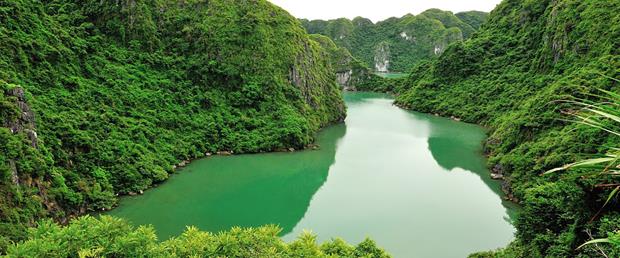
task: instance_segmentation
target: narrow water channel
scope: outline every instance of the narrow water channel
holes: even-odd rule
[[[514,227],[510,224],[513,211],[510,204],[502,201],[499,183],[490,179],[480,145],[485,136],[483,129],[477,126],[403,110],[392,105],[392,99],[387,95],[368,93],[346,93],[345,98],[348,108],[348,117],[345,124],[329,127],[317,135],[320,150],[291,153],[278,153],[209,158],[193,162],[164,184],[140,196],[123,198],[119,207],[107,214],[129,219],[134,225],[153,224],[162,240],[179,234],[190,224],[208,232],[226,230],[234,226],[254,227],[266,224],[280,224],[284,240],[292,240],[307,228],[318,235],[319,241],[340,237],[355,244],[370,236],[396,257],[465,257],[470,253],[504,246],[513,239]]]

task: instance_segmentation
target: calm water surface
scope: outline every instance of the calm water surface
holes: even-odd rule
[[[406,73],[377,73],[377,75],[381,76],[381,77],[394,79],[395,78],[403,78],[408,76],[410,74]]]
[[[153,224],[162,240],[180,234],[188,224],[207,231],[226,230],[234,226],[254,227],[266,224],[277,224],[283,228],[282,235],[286,241],[292,240],[307,228],[318,235],[320,241],[341,237],[351,243],[357,243],[370,236],[396,257],[466,257],[469,253],[501,247],[510,242],[515,230],[511,224],[512,210],[509,203],[502,202],[499,183],[490,180],[481,149],[481,143],[485,136],[484,131],[476,126],[427,115],[405,111],[393,106],[392,99],[384,95],[368,93],[347,93],[348,117],[345,124],[333,126],[322,131],[317,138],[321,148],[317,151],[216,157],[195,161],[160,187],[146,192],[143,196],[123,198],[118,208],[108,214],[129,219],[134,224]]]

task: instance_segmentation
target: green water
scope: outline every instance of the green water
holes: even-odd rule
[[[377,75],[381,76],[381,77],[393,79],[406,77],[409,75],[406,73],[377,73]]]
[[[404,111],[392,105],[392,99],[384,95],[365,93],[347,93],[348,116],[346,123],[325,129],[318,136],[320,150],[291,153],[281,153],[208,158],[194,162],[158,188],[148,191],[142,196],[123,198],[119,207],[108,214],[125,218],[136,224],[153,224],[162,240],[181,233],[187,225],[194,225],[203,230],[212,231],[226,230],[234,226],[258,226],[266,224],[279,224],[283,229],[282,236],[289,242],[306,229],[311,229],[322,241],[339,236],[352,243],[358,243],[369,235],[396,257],[463,257],[472,252],[505,246],[513,238],[514,228],[510,223],[511,211],[501,199],[499,183],[489,179],[480,145],[485,136],[483,130],[479,127],[432,116]]]

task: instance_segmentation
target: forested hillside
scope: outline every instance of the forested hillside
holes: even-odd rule
[[[431,9],[415,16],[410,14],[399,18],[391,18],[375,24],[368,19],[360,17],[351,20],[343,18],[329,21],[319,20],[302,20],[302,23],[309,33],[320,34],[330,37],[339,46],[348,49],[354,57],[358,59],[366,66],[380,72],[407,72],[417,63],[440,55],[446,48],[451,43],[471,37],[487,17],[486,13],[476,11],[455,14],[451,12]]]
[[[490,15],[475,11],[454,14],[436,9],[374,23],[366,18],[300,21],[265,0],[45,0],[0,0],[0,253],[16,257],[49,256],[74,257],[197,256],[266,257],[389,257],[369,239],[354,247],[339,239],[319,245],[311,234],[289,244],[278,238],[279,228],[238,229],[214,234],[189,228],[184,235],[159,243],[152,227],[131,227],[127,222],[109,217],[77,216],[114,208],[120,195],[136,195],[166,179],[190,160],[213,154],[251,153],[306,148],[320,128],[345,119],[345,110],[340,87],[395,92],[397,106],[485,125],[490,133],[484,147],[494,178],[500,179],[507,198],[521,204],[515,241],[505,248],[471,255],[477,257],[620,257],[620,187],[617,155],[607,156],[614,172],[591,175],[586,168],[550,173],[545,172],[585,158],[600,157],[620,146],[620,132],[607,129],[613,126],[586,116],[602,117],[620,122],[620,116],[601,113],[585,114],[579,103],[601,103],[619,111],[619,104],[601,96],[605,93],[620,98],[620,0],[504,0]],[[412,72],[404,81],[382,79],[373,72]],[[609,237],[595,245],[580,246],[590,240]],[[570,120],[581,116],[581,123]]]
[[[469,11],[465,12],[462,12],[454,14],[462,21],[466,23],[471,26],[474,30],[479,30],[483,23],[487,21],[489,15],[490,14],[485,12],[479,11]]]
[[[618,184],[618,178],[613,175],[590,177],[571,171],[541,176],[546,171],[594,154],[602,154],[611,147],[619,145],[618,138],[600,129],[568,121],[579,109],[572,103],[560,100],[586,100],[602,102],[600,89],[618,93],[620,73],[620,1],[586,0],[528,1],[504,0],[491,14],[489,19],[471,39],[453,44],[436,60],[418,65],[399,93],[396,104],[419,111],[457,117],[466,121],[483,124],[491,130],[486,146],[490,166],[497,177],[505,178],[504,188],[512,199],[521,202],[523,209],[517,221],[517,240],[506,249],[495,253],[478,254],[482,257],[597,257],[604,253],[615,258],[620,252],[608,244],[592,245],[580,249],[576,247],[593,238],[605,238],[608,233],[620,230],[620,209],[618,197],[610,194]]]
[[[314,41],[318,42],[321,46],[329,55],[332,66],[335,70],[338,83],[346,90],[353,91],[373,90],[378,91],[393,85],[396,84],[389,79],[375,74],[373,70],[369,68],[356,58],[352,56],[350,52],[346,48],[337,46],[329,37],[318,34],[311,34],[310,36]]]
[[[178,164],[184,165],[185,161],[221,151],[225,153],[263,152],[286,148],[300,149],[312,142],[317,129],[345,118],[345,108],[329,57],[316,41],[311,40],[298,21],[283,10],[265,1],[229,0],[157,1],[135,0],[102,1],[96,0],[0,1],[0,173],[0,254],[11,240],[26,238],[25,227],[34,225],[38,218],[51,217],[61,221],[86,212],[109,209],[115,205],[118,195],[139,193],[153,185],[166,180]]]

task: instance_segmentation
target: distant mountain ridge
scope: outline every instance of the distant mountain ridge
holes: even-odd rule
[[[347,48],[353,56],[369,67],[379,72],[407,72],[414,66],[422,61],[433,58],[441,54],[449,44],[466,39],[472,36],[488,17],[488,13],[476,11],[464,12],[455,14],[437,9],[429,9],[418,15],[409,14],[399,18],[394,17],[375,23],[366,18],[358,17],[351,20],[343,18],[328,21],[322,20],[301,20],[302,24],[310,34],[320,34],[331,38],[337,46]]]

